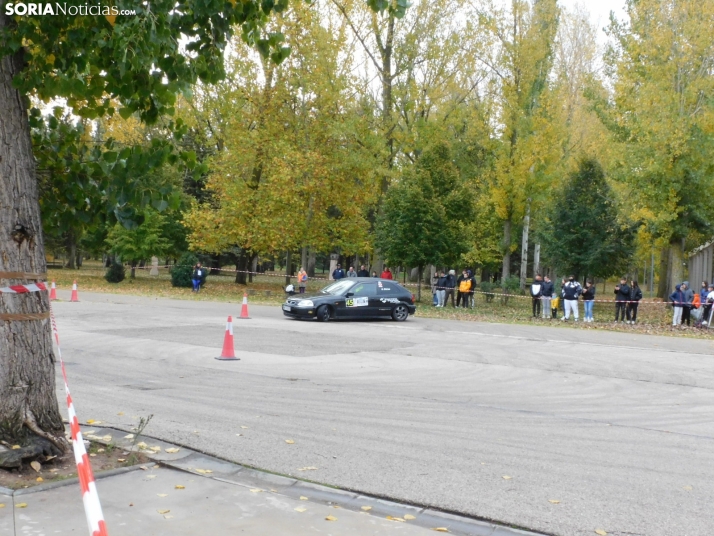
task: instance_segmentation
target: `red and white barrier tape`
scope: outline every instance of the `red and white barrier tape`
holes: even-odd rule
[[[50,306],[51,324],[57,347],[57,353],[60,363],[66,391],[69,421],[70,425],[73,450],[81,488],[83,502],[90,536],[108,536],[107,530],[89,458],[85,448],[84,442],[68,385],[65,365],[61,355],[59,336],[53,311]]]
[[[16,285],[5,287],[0,288],[0,293],[16,294],[46,291],[48,290],[46,283],[35,283],[37,284],[21,285]]]

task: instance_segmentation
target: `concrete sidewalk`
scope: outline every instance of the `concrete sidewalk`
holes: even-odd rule
[[[259,471],[221,460],[184,448],[175,453],[165,453],[172,445],[161,441],[145,438],[150,447],[162,447],[160,452],[151,454],[154,463],[97,474],[97,486],[110,536],[150,535],[154,536],[209,535],[215,536],[241,534],[274,536],[283,535],[387,535],[424,536],[435,531],[467,536],[523,536],[536,534],[414,506],[400,504]],[[15,491],[0,489],[0,536],[78,535],[86,533],[86,522],[78,482],[72,479]],[[112,443],[126,449],[130,440],[119,439],[125,433],[114,429],[83,426],[91,438],[113,435]]]

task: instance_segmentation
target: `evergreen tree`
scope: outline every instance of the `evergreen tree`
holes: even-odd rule
[[[625,270],[632,251],[634,233],[632,228],[623,226],[618,220],[618,209],[614,201],[614,196],[600,164],[595,159],[582,159],[577,171],[570,176],[564,190],[553,194],[553,207],[542,228],[541,239],[544,255],[548,262],[561,273],[574,274],[578,277],[583,276],[606,278]]]

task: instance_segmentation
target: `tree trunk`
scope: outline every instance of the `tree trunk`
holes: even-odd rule
[[[290,277],[292,273],[292,251],[288,250],[286,254],[286,262],[285,273],[286,275],[285,280],[285,284],[286,286],[290,284]]]
[[[660,264],[657,296],[665,300],[674,289],[668,287],[669,281],[669,248],[663,248],[660,253]]]
[[[238,257],[238,261],[236,264],[236,276],[235,283],[242,285],[247,285],[247,276],[248,256],[244,250],[242,250]]]
[[[419,266],[418,268],[417,281],[417,301],[421,303],[421,292],[422,278],[423,266]]]
[[[65,243],[67,250],[67,255],[68,259],[66,264],[66,268],[74,270],[76,269],[77,247],[77,241],[74,232],[68,231],[66,235]]]
[[[254,253],[250,255],[250,260],[249,264],[250,268],[250,272],[248,275],[248,281],[249,283],[253,283],[253,277],[257,270],[258,255]]]
[[[510,268],[511,254],[510,250],[511,242],[511,220],[505,220],[503,226],[503,251],[502,280],[502,284],[505,284],[506,279],[510,278]]]
[[[534,248],[533,269],[533,274],[534,280],[536,275],[540,274],[541,270],[540,263],[540,253],[541,247],[540,243],[536,243]]]
[[[135,272],[137,264],[136,261],[132,261],[130,265],[131,267],[130,277],[131,279],[135,279]]]
[[[306,268],[307,266],[308,247],[307,246],[303,246],[301,250],[301,267]]]
[[[308,277],[315,277],[316,255],[316,251],[312,248],[309,249],[307,267],[307,271]]]
[[[684,279],[684,256],[682,244],[680,240],[677,240],[670,243],[668,264],[669,264],[668,270],[669,290],[670,294],[674,290],[675,286],[682,283]],[[695,291],[698,289],[695,285]]]
[[[52,445],[65,452],[69,446],[64,437],[64,427],[59,410],[55,388],[55,362],[52,345],[48,294],[43,292],[20,294],[0,294],[0,436],[9,443],[22,445],[21,449],[7,452],[0,456],[0,466],[19,466],[23,458],[31,457]],[[22,53],[0,58],[0,273],[0,286],[32,283],[35,279],[46,280],[46,265],[36,178],[25,97],[12,87],[12,78],[23,68]],[[20,278],[5,272],[22,272],[39,274],[32,279]],[[0,35],[6,30],[9,21],[5,14],[0,12]]]
[[[528,199],[528,204],[526,210],[526,214],[524,217],[524,225],[522,233],[522,249],[521,258],[520,281],[520,289],[525,291],[527,276],[528,246],[529,238],[530,214],[530,199]]]

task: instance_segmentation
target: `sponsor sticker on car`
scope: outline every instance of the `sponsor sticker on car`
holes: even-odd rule
[[[355,298],[351,298],[346,300],[346,306],[349,307],[355,307],[368,306],[368,297],[359,297]]]

